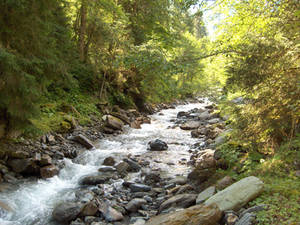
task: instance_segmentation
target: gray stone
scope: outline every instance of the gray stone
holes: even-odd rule
[[[181,129],[184,130],[195,130],[199,128],[202,124],[202,122],[198,121],[189,121],[185,123],[180,126]]]
[[[216,189],[215,186],[210,186],[212,187],[209,187],[203,191],[199,194],[196,200],[196,204],[200,204],[204,202],[206,201],[204,200],[206,200],[212,196],[216,193]]]
[[[153,141],[151,141],[147,144],[149,144],[149,150],[152,151],[164,151],[168,149],[168,147],[167,143],[161,140],[157,139]]]
[[[132,212],[137,212],[137,211],[142,205],[147,203],[148,202],[144,199],[140,198],[137,198],[133,199],[127,204],[125,208],[126,208],[127,211]]]
[[[111,222],[120,221],[124,219],[123,215],[115,209],[110,206],[106,203],[104,203],[100,205],[99,209],[102,214],[104,217],[106,221]]]
[[[128,172],[130,167],[128,163],[124,162],[120,162],[120,163],[115,166],[115,167],[117,171],[120,175],[125,176]]]
[[[244,216],[246,213],[250,213],[262,211],[267,209],[267,205],[261,204],[263,205],[259,205],[251,207],[245,210],[240,214],[240,218]]]
[[[86,137],[80,134],[78,135],[74,137],[73,136],[73,140],[79,143],[88,149],[90,149],[94,148],[94,146],[92,142]]]
[[[176,195],[170,198],[162,203],[159,208],[159,212],[163,212],[162,211],[167,209],[171,207],[182,208],[186,208],[191,206],[195,204],[196,203],[196,199],[197,195],[193,194],[179,194],[181,195]]]
[[[105,120],[105,126],[114,130],[122,130],[124,125],[124,123],[118,118],[111,115],[106,115],[102,118]]]
[[[110,157],[105,158],[103,162],[103,165],[110,166],[114,166],[115,164],[116,163],[114,158],[110,156]]]
[[[219,118],[214,118],[207,121],[209,124],[215,124],[221,121],[220,120]]]
[[[237,225],[252,225],[255,220],[255,216],[256,218],[255,214],[251,213],[245,213],[241,219],[237,221],[238,222],[234,224]]]
[[[151,191],[151,187],[147,185],[134,183],[135,184],[130,184],[129,188],[130,188],[132,192],[147,192]]]
[[[101,172],[113,172],[117,171],[116,168],[115,168],[111,166],[103,166],[99,168],[98,171]]]
[[[101,174],[99,175],[95,175],[87,176],[81,179],[79,183],[82,185],[93,185],[102,184],[114,177],[114,175],[112,174]]]
[[[55,221],[62,223],[68,223],[75,219],[80,213],[82,210],[84,205],[79,203],[71,202],[64,202],[55,207],[52,213],[52,216]]]
[[[229,210],[237,210],[248,203],[250,201],[257,197],[263,190],[264,185],[262,181],[256,177],[252,176],[248,177],[246,177],[214,195],[204,202],[207,206],[213,203],[216,203],[222,211]]]
[[[141,170],[141,167],[138,163],[131,159],[126,158],[125,157],[124,162],[128,163],[129,167],[129,171],[132,172],[137,172]]]
[[[168,180],[168,184],[174,184],[183,185],[187,183],[187,177],[182,176],[178,176],[174,178],[169,181]]]

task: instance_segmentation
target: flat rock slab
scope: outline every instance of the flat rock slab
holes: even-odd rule
[[[102,184],[109,180],[110,179],[114,177],[114,174],[103,174],[99,175],[95,175],[87,176],[82,178],[79,183],[82,185],[93,185]]]
[[[217,205],[214,204],[209,206],[202,205],[198,205],[176,212],[167,214],[163,214],[152,218],[144,225],[217,225],[222,216],[222,212],[220,210]]]
[[[245,205],[250,201],[256,198],[263,190],[264,185],[262,181],[258,178],[253,176],[251,176],[242,179],[223,190],[214,195],[207,200],[205,202],[206,206],[214,203],[218,205],[221,211],[230,210],[238,210]]]

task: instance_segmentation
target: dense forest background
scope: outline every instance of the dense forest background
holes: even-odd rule
[[[0,18],[0,94],[1,136],[16,137],[22,133],[29,134],[48,132],[52,130],[67,130],[72,127],[72,123],[88,123],[95,117],[100,117],[104,105],[117,105],[123,108],[137,107],[142,111],[146,103],[170,101],[177,98],[185,98],[211,88],[221,88],[223,97],[227,100],[236,96],[243,96],[246,104],[241,107],[232,107],[226,103],[227,109],[232,117],[232,123],[244,133],[243,140],[272,149],[288,138],[293,138],[299,130],[299,21],[300,13],[298,0],[270,1],[249,0],[233,1],[162,0],[158,1],[136,0],[43,0],[39,1],[23,0],[2,0],[0,4],[1,13]],[[203,13],[210,10],[219,18],[214,37],[208,36],[203,21]]]

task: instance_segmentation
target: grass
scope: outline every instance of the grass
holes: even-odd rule
[[[252,175],[261,179],[265,185],[264,192],[257,198],[253,201],[249,203],[249,206],[261,204],[265,204],[268,205],[268,209],[257,214],[257,220],[259,225],[300,225],[300,178],[295,176],[295,172],[297,169],[297,159],[300,159],[300,147],[298,138],[297,136],[294,140],[281,146],[274,155],[264,155],[231,142],[230,141],[226,143],[219,148],[229,167],[228,170],[219,170],[218,173],[224,175],[222,176],[229,175],[238,180],[244,177]]]

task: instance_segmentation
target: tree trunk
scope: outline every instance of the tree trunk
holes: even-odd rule
[[[79,49],[80,59],[83,63],[85,60],[85,42],[86,28],[87,6],[86,0],[82,0],[81,2],[80,17],[80,22],[79,39]]]

